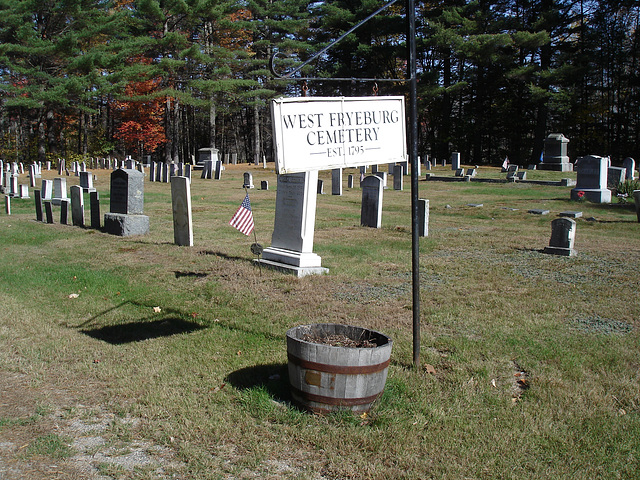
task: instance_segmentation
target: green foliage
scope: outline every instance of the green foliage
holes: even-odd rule
[[[615,194],[617,195],[619,203],[634,203],[633,192],[636,190],[640,190],[640,180],[638,179],[632,180],[627,178],[624,182],[620,182],[617,186],[615,190]]]

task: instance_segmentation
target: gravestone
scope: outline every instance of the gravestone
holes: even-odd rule
[[[472,177],[476,177],[477,173],[477,169],[475,168],[471,168],[467,169],[466,175]]]
[[[45,213],[46,219],[46,223],[50,224],[54,223],[53,219],[53,215],[52,204],[50,200],[44,202]]]
[[[382,180],[382,184],[384,189],[386,189],[388,184],[388,173],[379,171],[373,175],[380,177]]]
[[[62,200],[68,200],[67,191],[67,182],[66,178],[62,177],[58,177],[53,179],[53,190],[52,203],[55,205],[60,205]]]
[[[271,246],[264,249],[260,263],[302,277],[307,275],[327,273],[328,269],[321,266],[321,257],[313,252],[313,247],[318,178],[318,170],[306,172],[278,175],[277,185],[275,218]]]
[[[248,172],[243,173],[243,188],[252,189],[254,188],[253,179],[252,173]]]
[[[264,180],[262,181],[261,182],[261,190],[267,190],[269,189],[269,185],[268,181]]]
[[[569,162],[569,158],[567,155],[567,149],[569,141],[562,133],[552,133],[544,140],[543,161],[537,166],[543,170],[549,170],[566,172],[567,171],[573,171],[573,165]]]
[[[24,199],[26,199],[30,198],[29,193],[29,188],[27,184],[20,184],[19,187],[19,198]]]
[[[616,190],[619,184],[624,182],[626,178],[626,169],[621,167],[616,167],[610,166],[607,170],[607,188],[611,190]]]
[[[183,176],[185,176],[189,181],[191,184],[192,172],[192,167],[190,164],[186,164],[184,167],[184,172]],[[219,164],[222,162],[218,161],[218,165]]]
[[[34,190],[35,205],[36,213],[36,221],[41,222],[43,221],[43,207],[41,195],[41,191],[39,190]]]
[[[400,165],[395,165],[393,171],[393,186],[394,190],[402,191],[403,189],[403,179],[404,179],[402,166]]]
[[[171,179],[172,208],[173,214],[174,238],[174,244],[181,246],[193,246],[193,232],[190,183],[188,177],[176,176]]]
[[[317,194],[324,194],[324,182],[322,179],[318,179],[317,184]]]
[[[204,179],[212,179],[213,177],[213,169],[214,161],[212,160],[206,160],[202,161],[202,169],[201,178]]]
[[[424,237],[428,237],[429,212],[429,199],[418,199],[418,228],[419,236]]]
[[[238,157],[237,153],[232,153],[231,158],[231,163],[234,165],[236,165],[238,161]]]
[[[634,202],[636,211],[637,219],[640,224],[640,190],[634,190],[633,193]]]
[[[95,191],[90,192],[90,218],[91,228],[96,229],[100,229],[101,225],[100,204],[99,196],[99,192]]]
[[[5,197],[5,211],[7,215],[11,215],[11,197],[7,195]]]
[[[155,180],[157,182],[161,182],[162,180],[162,172],[163,170],[164,162],[158,162],[156,163]]]
[[[378,173],[379,169],[378,170],[378,165],[371,165],[371,173],[374,175]]]
[[[9,193],[8,191],[9,196],[14,197],[19,197],[18,174],[12,174],[9,178],[10,183],[9,186]]]
[[[29,167],[30,187],[35,189],[36,185],[36,165],[32,163]]]
[[[409,173],[409,162],[405,160],[399,163],[402,167],[402,169],[403,175],[408,175]]]
[[[337,168],[331,170],[332,176],[332,195],[343,195],[342,180],[343,173],[342,168]]]
[[[455,176],[457,177],[461,177],[465,175],[465,169],[463,168],[459,168],[455,170]]]
[[[516,176],[518,180],[526,180],[526,176],[527,172],[525,171],[521,171],[516,173]]]
[[[454,172],[455,171],[461,168],[461,160],[460,153],[456,152],[453,152],[451,156],[451,168]]]
[[[169,166],[167,163],[163,162],[162,165],[162,180],[160,180],[164,183],[168,183],[169,181]],[[121,170],[125,170],[127,169],[123,169]]]
[[[41,183],[41,193],[43,201],[52,200],[53,196],[53,180],[49,180],[43,179]]]
[[[83,189],[78,185],[74,185],[70,187],[71,208],[72,218],[72,225],[81,227],[85,227],[84,218],[84,206]]]
[[[625,168],[626,172],[626,179],[629,180],[635,180],[635,161],[632,157],[628,157],[624,159],[623,164],[623,168]]]
[[[544,248],[544,253],[565,256],[574,256],[576,253],[574,249],[574,245],[576,230],[576,224],[575,220],[568,218],[557,218],[551,222],[552,228],[552,232],[549,246]]]
[[[60,216],[60,224],[65,225],[69,224],[68,223],[68,217],[69,201],[68,199],[64,199],[60,201],[60,209],[61,207]]]
[[[216,180],[220,180],[221,178],[221,172],[223,168],[222,163],[220,160],[216,160],[218,161],[215,161],[214,169],[215,167],[214,179]]]
[[[110,212],[104,215],[104,230],[108,233],[121,236],[141,235],[149,233],[149,216],[143,215],[144,199],[144,174],[133,169],[119,169],[113,171],[111,175],[110,204]]]
[[[198,150],[198,157],[195,168],[198,169],[202,168],[204,160],[214,161],[214,162],[218,160],[218,149],[210,147],[205,147],[207,148],[202,148]]]
[[[381,228],[383,193],[384,188],[382,178],[377,175],[372,175],[364,178],[361,183],[362,193],[361,216],[361,225],[374,228]]]
[[[151,162],[150,164],[149,173],[149,179],[151,182],[155,182],[156,178],[156,164],[155,162]]]
[[[79,171],[80,181],[80,185],[83,189],[83,192],[88,193],[94,192],[97,190],[93,186],[93,178],[91,172],[85,171]]]
[[[429,160],[427,160],[425,164],[425,168],[428,172],[429,171],[432,169],[432,162]]]
[[[571,191],[571,200],[579,200],[582,195],[592,202],[597,203],[610,203],[611,199],[611,191],[607,188],[608,158],[590,155],[592,156],[580,157],[577,168],[577,177],[576,186]],[[585,192],[580,195],[579,192]]]
[[[353,174],[349,174],[348,177],[348,188],[350,189],[354,188],[354,176]]]

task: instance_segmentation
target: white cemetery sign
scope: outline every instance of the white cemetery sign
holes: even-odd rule
[[[404,96],[382,96],[378,97],[322,97],[280,98],[272,101],[272,113],[276,167],[277,173],[282,174],[353,167],[403,161],[406,157],[406,128],[404,104]]]

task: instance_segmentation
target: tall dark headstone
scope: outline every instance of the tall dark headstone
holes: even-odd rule
[[[362,193],[361,218],[361,225],[374,228],[381,228],[382,207],[383,193],[383,179],[376,175],[366,176],[361,183]]]
[[[110,204],[110,212],[104,215],[104,228],[106,232],[116,235],[123,236],[140,235],[147,234],[149,230],[149,216],[143,215],[144,199],[144,174],[134,169],[119,169],[112,172],[111,177]]]

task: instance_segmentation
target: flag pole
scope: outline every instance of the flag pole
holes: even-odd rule
[[[253,246],[253,244],[251,249],[253,253],[257,256],[259,268],[260,275],[261,277],[262,272],[260,259],[262,251],[262,248],[258,242],[257,239],[256,229],[255,224],[255,219],[254,221],[254,225],[253,229],[254,237],[254,244],[256,247],[254,250]],[[246,196],[248,197],[248,189],[246,185],[242,185],[244,186]]]

